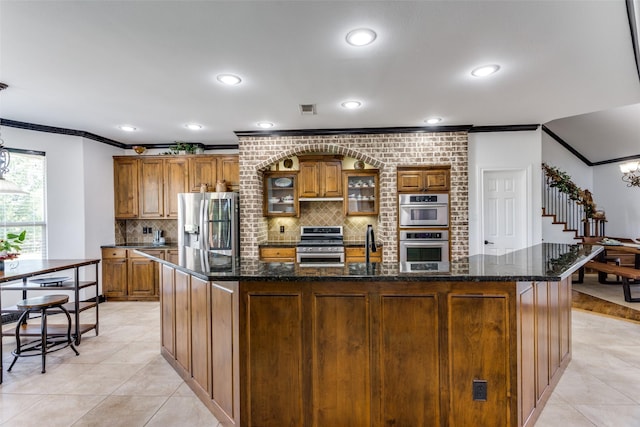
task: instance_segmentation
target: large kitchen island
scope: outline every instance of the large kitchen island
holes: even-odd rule
[[[293,263],[269,263],[246,261],[229,271],[218,271],[206,254],[186,248],[177,264],[147,255],[160,263],[162,328],[162,354],[225,426],[349,426],[532,426],[571,357],[571,274],[602,250],[601,246],[541,244],[500,257],[475,256],[452,262],[449,272],[401,273],[397,264],[348,264],[343,267],[301,267]]]

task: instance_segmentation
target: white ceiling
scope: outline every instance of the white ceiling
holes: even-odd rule
[[[274,122],[273,130],[423,126],[425,117],[442,116],[442,125],[509,125],[549,123],[550,128],[592,162],[640,154],[631,138],[617,137],[601,120],[621,129],[640,115],[640,82],[635,63],[626,7],[624,0],[578,1],[195,1],[0,1],[0,81],[10,85],[0,96],[0,118],[84,131],[127,144],[164,144],[179,140],[215,145],[237,144],[234,131],[254,131],[259,120]],[[345,33],[357,27],[372,27],[379,35],[374,44],[358,48],[345,44]],[[470,69],[489,62],[502,65],[499,74],[483,79],[471,77]],[[244,80],[240,86],[222,87],[214,77],[223,72],[239,74]],[[347,111],[339,103],[353,98],[364,102],[362,109]],[[316,116],[300,115],[300,103],[317,104]],[[185,122],[200,122],[205,128],[197,133],[184,128]],[[126,134],[117,126],[130,123],[139,130]],[[640,133],[635,123],[634,138]]]

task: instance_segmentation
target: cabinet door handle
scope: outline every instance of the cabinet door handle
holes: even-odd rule
[[[487,240],[484,240],[484,244],[486,245],[490,244],[494,244],[494,242],[491,242]]]

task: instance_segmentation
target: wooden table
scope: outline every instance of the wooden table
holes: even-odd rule
[[[640,269],[640,246],[635,244],[623,244],[621,245],[612,245],[600,244],[607,250],[613,250],[626,253],[633,254],[635,255],[634,260],[634,268]]]
[[[57,291],[64,290],[73,290],[76,298],[69,309],[75,316],[75,328],[74,332],[76,343],[79,344],[81,334],[93,328],[98,334],[98,311],[97,307],[99,297],[98,284],[98,265],[101,259],[70,259],[54,260],[50,259],[32,260],[18,260],[18,265],[14,268],[9,268],[9,263],[5,263],[5,270],[0,272],[0,312],[6,312],[17,311],[13,308],[2,308],[2,291],[10,290],[15,291],[22,291],[23,299],[27,299],[27,290],[43,290],[52,289]],[[36,276],[73,269],[73,281],[65,282],[62,286],[48,287],[28,283],[28,279]],[[95,302],[79,302],[79,289],[95,285],[96,289]],[[96,307],[96,314],[95,323],[90,325],[80,325],[80,312],[92,307]],[[79,268],[95,264],[95,281],[79,281]],[[0,315],[0,385],[3,379],[2,352],[2,318]]]

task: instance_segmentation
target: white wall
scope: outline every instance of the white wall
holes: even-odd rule
[[[608,236],[630,238],[640,238],[640,187],[627,187],[626,183],[622,181],[618,163],[593,167],[594,199],[599,210],[604,210],[607,218],[605,233]]]
[[[112,155],[123,155],[124,150],[81,137],[17,129],[4,126],[2,130],[2,137],[6,147],[46,152],[47,200],[47,228],[48,258],[53,259],[80,259],[101,257],[100,246],[114,243],[113,170]],[[10,303],[6,298],[6,291],[3,295],[3,307]]]
[[[528,202],[527,235],[527,246],[540,243],[542,238],[541,211],[541,130],[534,131],[483,133],[469,133],[469,255],[483,253],[481,214],[481,177],[483,171],[489,170],[523,169],[527,171],[527,193],[526,198]]]
[[[586,164],[554,139],[544,132],[542,132],[542,162],[546,163],[550,166],[555,167],[571,176],[573,182],[579,187],[583,189],[588,189],[594,193],[593,180],[593,168]]]

